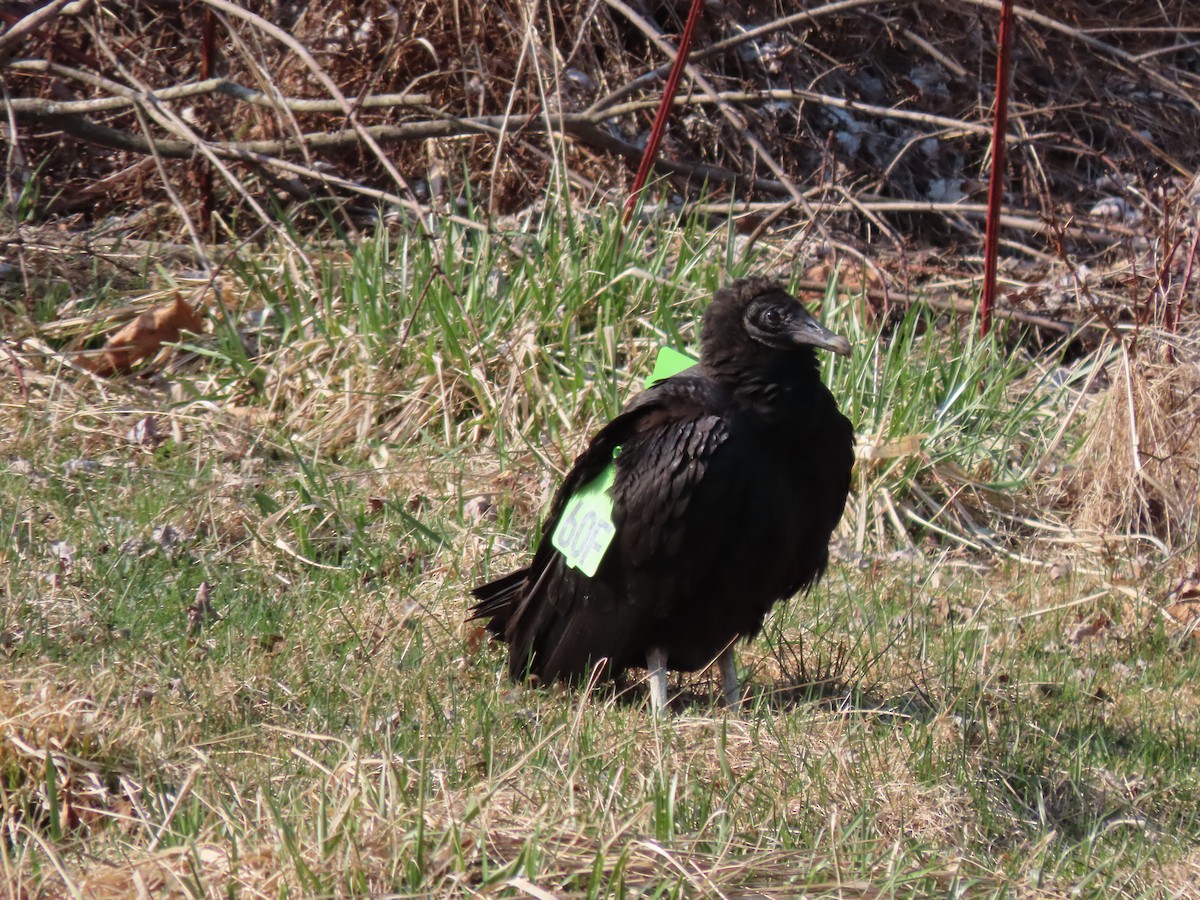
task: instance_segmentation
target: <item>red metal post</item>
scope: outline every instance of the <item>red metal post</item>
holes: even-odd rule
[[[634,184],[624,208],[624,224],[628,224],[634,208],[647,180],[664,133],[666,124],[681,77],[689,56],[692,37],[704,0],[693,0],[677,50],[675,58],[664,88],[664,92],[636,175]]]
[[[996,290],[998,247],[1005,169],[1005,147],[1011,52],[1014,31],[1013,18],[1013,0],[1001,0],[1001,16],[999,29],[995,108],[992,141],[992,166],[990,176],[986,221],[984,282],[980,311],[980,332],[983,337],[990,333]]]

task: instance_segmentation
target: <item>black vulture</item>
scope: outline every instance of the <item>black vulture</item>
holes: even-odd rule
[[[666,670],[699,671],[718,661],[723,693],[730,704],[741,700],[732,648],[736,639],[755,637],[773,604],[815,584],[827,567],[829,538],[842,515],[850,484],[855,432],[819,376],[816,347],[848,356],[849,341],[823,327],[776,282],[749,277],[719,290],[704,314],[699,365],[647,387],[592,438],[555,495],[530,565],[474,589],[473,617],[487,619],[487,630],[510,646],[509,673],[516,680],[532,675],[541,681],[586,679],[598,663],[610,678],[635,665],[648,667],[652,706],[660,711],[667,705]],[[612,518],[598,530],[613,533],[591,576],[554,546],[565,509],[574,494],[600,491],[607,485]]]

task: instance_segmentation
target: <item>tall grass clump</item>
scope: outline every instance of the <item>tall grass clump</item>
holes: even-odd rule
[[[560,203],[502,229],[446,219],[433,237],[381,229],[362,240],[343,237],[298,263],[286,252],[233,265],[242,308],[218,319],[216,346],[233,378],[224,387],[259,394],[288,426],[290,440],[331,453],[367,453],[380,446],[437,455],[471,446],[552,469],[567,464],[588,432],[616,413],[648,373],[657,348],[665,344],[696,353],[697,323],[709,296],[721,284],[754,271],[788,280],[790,272],[763,272],[763,257],[735,255],[732,228],[716,232],[695,214],[676,221],[654,220],[626,232],[615,209],[590,210]],[[825,358],[825,377],[858,431],[860,457],[851,505],[843,527],[857,553],[912,545],[915,536],[938,536],[975,549],[990,545],[1043,511],[1037,472],[1064,438],[1064,423],[1086,365],[1069,372],[1004,343],[1002,336],[978,337],[973,322],[947,322],[919,304],[883,323],[868,318],[861,303],[842,299],[831,281],[822,312],[827,324],[851,338],[852,360]]]
[[[298,437],[336,449],[384,442],[405,445],[431,440],[452,448],[478,442],[558,443],[575,433],[581,408],[612,416],[626,397],[624,387],[644,369],[655,347],[664,341],[686,344],[703,299],[724,278],[713,236],[696,216],[623,234],[618,210],[595,212],[556,205],[503,231],[446,219],[433,237],[381,230],[362,240],[340,239],[299,264],[286,252],[231,264],[242,307],[217,321],[218,341],[228,371],[246,374],[250,387],[299,428]],[[246,347],[255,357],[248,372]]]
[[[974,549],[997,546],[997,541],[1047,512],[1039,474],[1056,448],[1075,439],[1069,416],[1093,359],[1069,369],[1005,343],[1002,335],[979,336],[975,320],[941,321],[937,312],[921,305],[909,306],[894,323],[868,324],[853,301],[838,302],[832,285],[825,299],[826,323],[849,336],[854,350],[850,362],[825,359],[826,378],[859,432],[856,481],[845,523],[854,530],[856,551],[911,544],[914,536],[939,536]]]

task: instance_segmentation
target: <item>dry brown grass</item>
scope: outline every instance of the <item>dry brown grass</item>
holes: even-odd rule
[[[1112,383],[1088,413],[1088,436],[1077,458],[1078,468],[1071,483],[1078,501],[1075,525],[1104,534],[1143,532],[1160,537],[1170,545],[1178,545],[1182,539],[1194,534],[1200,479],[1200,359],[1181,359],[1168,363],[1157,363],[1124,351],[1113,368]]]
[[[623,715],[599,732],[581,719],[613,712],[584,702],[570,723],[548,732],[542,740],[563,748],[550,757],[555,772],[527,766],[532,750],[505,771],[470,790],[443,789],[431,798],[421,820],[430,835],[454,834],[453,843],[441,838],[427,849],[422,880],[429,895],[468,897],[486,859],[515,859],[533,847],[544,861],[537,883],[550,884],[587,876],[621,877],[629,889],[644,890],[681,878],[690,894],[773,892],[803,872],[810,896],[880,896],[880,887],[869,878],[844,879],[839,858],[877,854],[885,867],[888,845],[898,842],[962,845],[978,840],[969,801],[953,788],[928,786],[897,759],[864,759],[861,730],[846,716],[817,717],[801,732],[777,737],[748,722],[682,717],[671,735],[654,735],[646,722]],[[101,866],[62,864],[59,875],[44,886],[91,898],[136,896],[223,896],[232,888],[249,896],[276,896],[282,890],[304,894],[307,876],[338,881],[353,872],[367,893],[391,893],[398,869],[412,861],[416,810],[402,808],[403,781],[421,777],[415,760],[360,757],[347,745],[335,765],[316,761],[317,747],[339,744],[330,736],[291,734],[292,753],[311,765],[301,778],[309,786],[293,799],[301,808],[326,810],[334,830],[353,822],[354,841],[323,848],[318,831],[301,824],[288,846],[280,846],[268,806],[249,797],[232,806],[212,780],[189,781],[184,788],[227,816],[236,808],[229,826],[242,836],[235,852],[216,830],[181,848],[142,851]],[[591,755],[625,760],[610,790],[633,794],[654,790],[658,778],[676,778],[682,783],[742,784],[762,777],[765,760],[822,760],[814,775],[791,782],[788,795],[774,799],[772,815],[800,822],[825,822],[832,838],[807,850],[781,851],[730,836],[716,849],[710,836],[655,840],[655,809],[647,803],[631,816],[614,797],[599,792],[577,757],[581,728]],[[877,823],[878,835],[862,847],[834,837],[843,824],[865,813]],[[762,801],[771,787],[745,787],[717,817],[738,816]],[[944,885],[967,873],[961,859],[926,874]],[[949,726],[943,752],[953,752],[961,737]],[[517,872],[504,883],[518,889],[534,883]],[[547,777],[562,787],[557,793],[544,790]],[[985,872],[972,872],[981,884],[991,881]],[[911,866],[901,853],[894,863]],[[597,825],[608,838],[597,841]]]
[[[135,810],[145,798],[143,782],[147,768],[150,740],[137,714],[114,716],[103,701],[87,695],[68,677],[59,683],[54,669],[47,668],[18,679],[0,680],[0,769],[5,773],[3,825],[4,840],[17,844],[43,834],[78,837],[106,825],[128,828],[136,821]],[[159,768],[162,761],[155,761],[149,768]]]

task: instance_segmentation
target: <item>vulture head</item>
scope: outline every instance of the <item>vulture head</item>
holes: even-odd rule
[[[841,355],[850,356],[850,345],[847,339],[830,331],[818,322],[797,299],[789,294],[776,282],[762,278],[741,279],[718,291],[704,316],[701,337],[701,364],[719,380],[737,380],[751,373],[774,373],[799,366],[809,370],[815,366],[814,348],[825,349]]]

